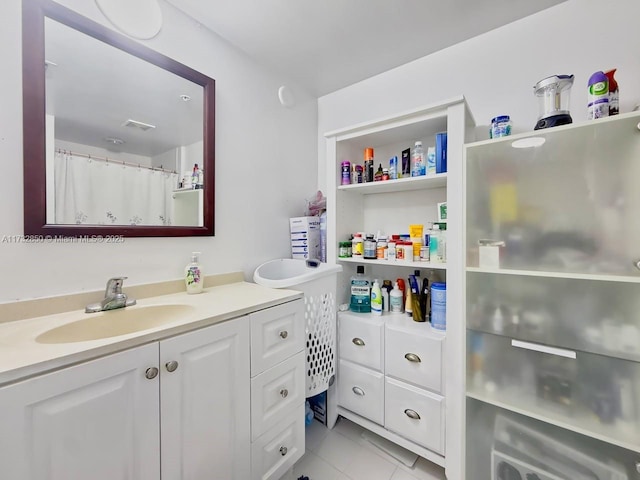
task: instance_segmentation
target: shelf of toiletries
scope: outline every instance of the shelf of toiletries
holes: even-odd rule
[[[351,193],[364,195],[386,193],[431,189],[446,187],[447,183],[447,172],[436,174],[402,178],[391,180],[343,185],[336,187],[340,191],[346,191]]]
[[[337,258],[338,262],[354,263],[366,265],[370,264],[375,265],[380,265],[398,267],[406,267],[414,269],[435,269],[446,270],[448,264],[444,263],[437,263],[417,261],[397,261],[366,259],[354,257]]]

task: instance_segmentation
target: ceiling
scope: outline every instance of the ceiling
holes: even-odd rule
[[[314,95],[321,96],[532,14],[565,1],[560,0],[318,0],[166,0],[260,62],[298,82]]]

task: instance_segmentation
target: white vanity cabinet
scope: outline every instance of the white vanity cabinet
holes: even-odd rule
[[[160,477],[159,406],[158,343],[153,343],[13,384],[0,389],[0,478],[15,480],[130,480],[156,480]]]
[[[303,327],[303,308],[301,299],[257,311],[247,315],[14,383],[0,388],[0,478],[15,480],[160,480],[197,480],[205,478],[220,478],[237,480],[279,478],[275,473],[290,467],[304,452],[304,337],[293,335],[297,352],[291,356],[289,348],[283,348],[285,359],[251,379],[252,321],[261,326],[265,318],[296,318]],[[272,401],[271,417],[252,409],[252,383],[266,375],[262,390],[279,398],[283,389],[287,390],[285,407],[278,409]],[[252,446],[251,423],[263,424],[265,429]],[[264,451],[265,462],[248,461],[248,451]]]
[[[247,316],[237,319],[174,337],[160,342],[160,361],[161,379],[160,383],[161,463],[162,478],[172,480],[211,478],[212,473],[221,478],[242,480],[249,477],[249,466],[246,460],[246,449],[249,442],[249,406],[250,402],[249,365],[249,322]]]

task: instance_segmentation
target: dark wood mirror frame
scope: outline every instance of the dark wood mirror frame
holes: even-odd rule
[[[23,0],[23,29],[22,33],[23,63],[23,113],[24,235],[72,237],[89,236],[163,237],[176,236],[214,236],[215,134],[215,80],[140,44],[50,0]],[[56,21],[202,86],[204,102],[203,135],[204,153],[204,227],[179,226],[79,225],[64,225],[46,224],[46,213],[45,64],[45,17]]]

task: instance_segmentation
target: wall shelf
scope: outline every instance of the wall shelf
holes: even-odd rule
[[[446,263],[416,262],[414,261],[410,262],[396,261],[365,259],[354,257],[349,257],[345,258],[337,258],[338,262],[351,263],[355,263],[363,265],[382,265],[390,267],[402,267],[416,269],[433,269],[446,270],[447,266]]]
[[[410,177],[393,180],[373,182],[338,186],[338,190],[362,195],[384,193],[400,192],[407,191],[440,188],[446,187],[447,183],[447,173],[440,173],[440,174],[420,176],[418,177]]]
[[[503,269],[480,268],[474,267],[467,267],[466,271],[472,273],[484,273],[500,275],[510,275],[534,277],[553,278],[557,278],[613,282],[636,283],[640,283],[640,270],[638,276],[622,275],[616,275],[590,274],[566,272],[556,272],[550,271]]]

